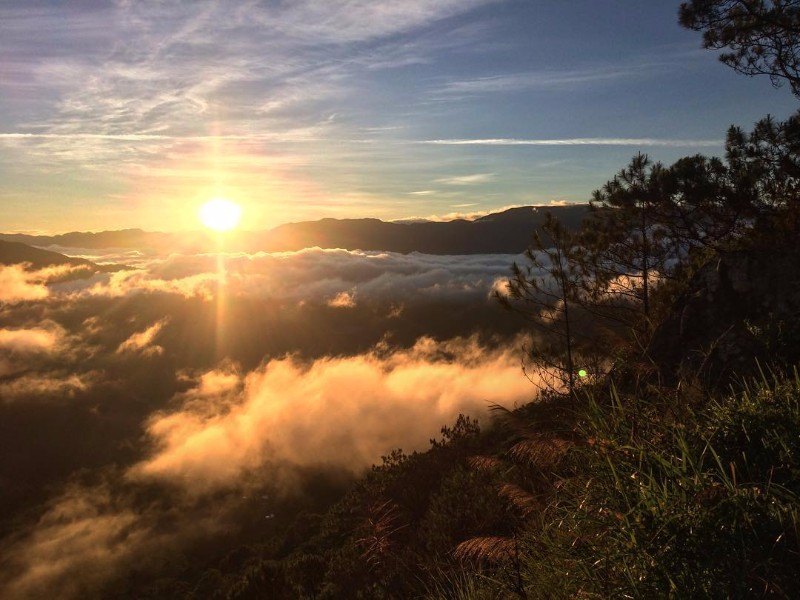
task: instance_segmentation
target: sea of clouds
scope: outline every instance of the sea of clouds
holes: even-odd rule
[[[278,499],[301,493],[309,478],[357,476],[394,448],[418,450],[462,412],[484,419],[491,404],[514,406],[531,400],[536,390],[520,371],[520,323],[501,310],[491,294],[501,287],[515,257],[502,255],[444,256],[314,249],[288,253],[170,255],[158,257],[113,253],[120,268],[110,273],[79,266],[32,270],[19,265],[0,267],[0,435],[11,452],[0,457],[0,477],[8,519],[29,511],[0,541],[0,588],[7,597],[78,596],[93,591],[151,557],[212,535],[241,519],[243,503],[253,490],[268,486],[276,504],[263,507],[264,511],[280,510]]]

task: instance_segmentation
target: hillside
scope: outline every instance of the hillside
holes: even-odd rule
[[[0,264],[7,265],[11,264],[28,263],[34,268],[43,268],[48,266],[59,265],[94,266],[90,261],[84,259],[69,257],[59,253],[33,247],[21,242],[12,242],[0,240]]]

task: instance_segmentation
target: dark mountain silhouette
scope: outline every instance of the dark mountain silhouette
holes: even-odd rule
[[[42,247],[49,246],[96,249],[101,248],[125,248],[164,247],[174,242],[177,234],[153,232],[149,232],[139,229],[127,229],[97,232],[73,232],[49,236],[21,234],[0,234],[0,240],[15,242]]]
[[[66,264],[80,266],[95,266],[89,261],[84,259],[69,257],[59,253],[32,247],[20,242],[10,242],[0,240],[0,264],[6,265],[10,264],[27,263],[36,268],[43,268],[49,266]]]
[[[471,221],[461,219],[447,222],[427,222],[405,223],[384,222],[376,219],[323,219],[319,221],[289,224],[278,227],[269,232],[264,239],[268,250],[296,250],[306,247],[313,246],[368,250],[383,250],[401,252],[419,252],[435,254],[508,253],[518,253],[524,250],[530,242],[532,233],[543,224],[546,212],[551,211],[570,228],[577,228],[587,213],[587,205],[540,208],[532,207],[516,208],[493,214]]]
[[[588,213],[588,204],[550,207],[522,207],[491,214],[471,221],[460,219],[444,222],[388,222],[377,219],[327,219],[285,224],[268,231],[240,232],[226,240],[226,249],[241,251],[291,251],[311,247],[393,251],[402,253],[417,252],[437,254],[520,253],[529,245],[532,233],[542,226],[546,212],[551,212],[569,229],[577,229]],[[75,232],[53,236],[36,236],[17,234],[0,234],[1,239],[39,246],[79,247],[84,248],[129,248],[178,251],[205,251],[216,246],[215,238],[207,233],[195,232],[185,234],[149,232],[138,229],[97,232]]]

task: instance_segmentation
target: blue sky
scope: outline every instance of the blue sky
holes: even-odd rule
[[[768,79],[746,79],[717,62],[715,53],[700,49],[700,36],[677,25],[677,0],[432,0],[162,1],[161,0],[0,2],[0,231],[56,231],[134,227],[161,230],[197,228],[196,208],[211,197],[223,196],[243,205],[245,229],[267,228],[283,222],[328,217],[427,217],[488,211],[511,205],[582,201],[640,150],[665,163],[692,153],[720,154],[725,131],[732,122],[747,127],[768,113],[785,118],[798,104],[787,88],[772,90]]]

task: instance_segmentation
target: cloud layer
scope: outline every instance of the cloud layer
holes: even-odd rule
[[[206,372],[178,410],[153,416],[146,430],[158,449],[152,457],[134,468],[133,475],[181,482],[189,488],[205,490],[222,485],[230,485],[247,472],[253,472],[272,462],[306,465],[325,464],[339,466],[358,472],[377,461],[389,448],[422,449],[439,426],[453,421],[459,413],[483,416],[490,404],[516,405],[530,400],[534,388],[522,375],[515,348],[490,352],[473,340],[455,340],[444,344],[423,338],[411,349],[386,353],[379,350],[353,357],[327,358],[305,363],[289,358],[274,360],[243,377],[240,386],[229,372]],[[208,377],[226,384],[209,387]]]
[[[5,557],[0,563],[0,590],[9,597],[30,598],[57,593],[62,598],[76,598],[97,592],[133,567],[146,570],[200,536],[208,536],[225,527],[238,505],[225,498],[238,498],[249,489],[265,486],[282,496],[296,494],[303,468],[344,470],[357,474],[397,446],[409,450],[423,449],[438,428],[453,421],[461,411],[484,418],[490,402],[510,406],[530,400],[533,388],[521,372],[513,350],[486,351],[473,339],[458,339],[443,343],[423,338],[411,349],[399,351],[380,348],[359,356],[321,359],[303,364],[291,358],[273,360],[247,374],[228,363],[189,378],[191,386],[173,399],[174,408],[156,412],[148,421],[146,430],[152,446],[149,456],[122,472],[108,472],[95,484],[72,482],[52,501],[37,522],[0,543]],[[136,500],[153,482],[165,486],[163,494],[178,494],[164,504]]]
[[[21,265],[0,265],[0,303],[13,303],[28,300],[36,300],[44,298],[48,296],[48,290],[44,285],[42,279],[35,274],[28,271]]]
[[[0,505],[9,534],[0,540],[0,596],[13,598],[88,597],[122,585],[134,568],[140,573],[162,573],[174,556],[251,525],[252,514],[289,514],[310,483],[330,479],[342,487],[394,448],[421,450],[443,425],[451,424],[460,412],[484,419],[491,402],[510,406],[528,401],[536,392],[519,367],[517,325],[488,298],[513,256],[439,256],[312,249],[291,253],[169,255],[161,257],[130,255],[131,269],[64,280],[55,272],[5,268],[20,285],[39,290],[0,305]]]
[[[52,287],[57,291],[88,296],[121,297],[138,293],[163,293],[210,300],[220,293],[235,297],[286,299],[301,302],[323,301],[333,306],[352,306],[358,301],[385,302],[427,302],[433,300],[478,300],[486,298],[494,280],[506,274],[515,257],[510,255],[488,255],[446,256],[353,251],[313,248],[295,252],[280,253],[173,255],[138,264],[138,268],[110,274],[101,274],[92,279]]]

